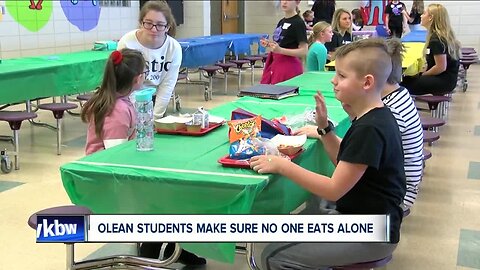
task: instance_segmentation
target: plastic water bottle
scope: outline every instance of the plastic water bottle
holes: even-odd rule
[[[148,89],[141,90],[134,93],[135,99],[135,106],[137,114],[136,131],[136,147],[137,151],[152,151],[154,147],[154,128],[153,109],[153,105],[152,96],[156,90],[155,88],[146,88]]]

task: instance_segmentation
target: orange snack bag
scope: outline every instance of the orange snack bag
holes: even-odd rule
[[[262,116],[258,115],[252,118],[233,120],[227,122],[229,127],[229,139],[230,143],[241,140],[242,139],[246,139],[250,138],[257,137],[261,129],[261,117]]]

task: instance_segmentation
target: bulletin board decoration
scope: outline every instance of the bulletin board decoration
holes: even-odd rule
[[[98,24],[100,16],[101,10],[100,6],[97,0],[63,0],[60,2],[63,11],[67,19],[70,23],[74,25],[81,31],[88,31],[94,29]]]
[[[27,29],[32,32],[37,32],[45,26],[48,22],[52,14],[52,0],[32,0],[28,1],[6,0],[6,7],[8,12],[14,20]]]

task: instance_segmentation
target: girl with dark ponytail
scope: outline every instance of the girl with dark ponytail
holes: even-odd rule
[[[135,111],[133,105],[129,99],[130,92],[141,88],[145,78],[145,60],[140,52],[132,49],[123,49],[120,51],[114,51],[108,59],[105,68],[103,82],[98,90],[89,101],[87,101],[82,110],[81,115],[82,121],[88,123],[86,150],[87,155],[113,146],[135,138]]]

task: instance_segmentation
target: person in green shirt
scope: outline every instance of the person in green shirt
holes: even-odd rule
[[[313,32],[310,36],[308,40],[309,48],[306,60],[307,71],[324,71],[328,56],[328,51],[324,44],[331,41],[333,34],[331,25],[328,23],[323,21],[315,24],[312,30]]]

